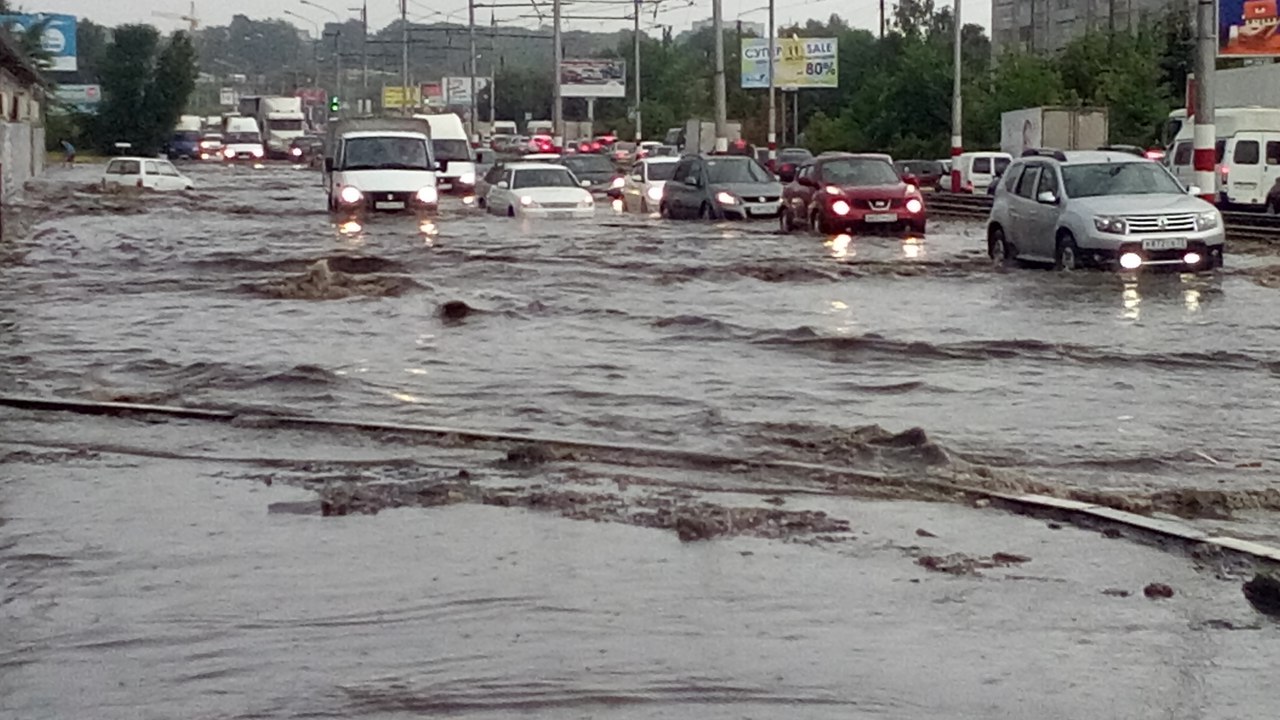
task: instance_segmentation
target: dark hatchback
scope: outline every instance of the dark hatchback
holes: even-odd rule
[[[589,182],[587,189],[594,193],[604,193],[608,191],[613,180],[619,173],[614,164],[607,156],[595,154],[567,155],[562,162],[579,180]]]
[[[893,163],[894,167],[902,178],[907,179],[914,176],[918,187],[925,188],[940,189],[945,176],[945,171],[942,164],[935,160],[900,160]]]

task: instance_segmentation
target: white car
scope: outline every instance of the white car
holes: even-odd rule
[[[656,211],[663,196],[664,187],[668,181],[674,177],[675,168],[679,161],[676,157],[645,158],[634,164],[625,179],[622,189],[622,198],[626,212],[637,212],[645,214]]]
[[[568,168],[550,163],[513,163],[505,166],[497,183],[491,186],[485,199],[485,206],[490,214],[514,217],[557,218],[587,218],[594,215],[594,201],[589,191],[585,189]]]
[[[100,184],[104,190],[132,187],[163,191],[176,191],[189,190],[194,187],[193,181],[180,173],[170,161],[162,159],[138,157],[119,157],[111,160],[105,170]]]

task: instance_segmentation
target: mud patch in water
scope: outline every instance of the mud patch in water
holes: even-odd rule
[[[328,300],[344,299],[355,297],[398,297],[423,287],[409,277],[373,274],[362,275],[333,270],[327,260],[322,260],[310,266],[303,275],[283,279],[242,286],[245,291],[258,296],[273,299]]]

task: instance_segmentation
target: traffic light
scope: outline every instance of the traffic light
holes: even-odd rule
[[[340,111],[341,105],[341,100],[339,96],[334,96],[330,98],[329,105],[329,109],[331,113],[336,113]]]

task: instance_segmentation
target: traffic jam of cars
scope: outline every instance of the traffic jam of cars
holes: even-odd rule
[[[329,210],[346,226],[383,213],[436,214],[444,194],[460,195],[464,204],[491,215],[542,220],[591,218],[602,203],[615,212],[638,214],[668,221],[770,221],[785,235],[802,231],[828,237],[881,232],[918,238],[927,232],[930,199],[952,191],[992,198],[984,234],[987,254],[996,265],[1037,265],[1064,270],[1095,268],[1127,271],[1161,267],[1189,273],[1222,267],[1226,236],[1221,213],[1146,152],[1117,145],[1084,152],[1029,148],[1018,157],[999,152],[969,152],[948,160],[896,159],[881,153],[824,152],[816,156],[805,148],[782,148],[773,160],[740,140],[721,153],[682,152],[683,137],[673,129],[665,141],[624,142],[611,132],[556,145],[548,123],[530,122],[523,136],[511,122],[493,134],[481,154],[457,114],[436,114],[397,118],[363,118],[331,122],[326,138],[301,132],[265,144],[253,118],[230,118],[213,132],[180,127],[167,150],[170,160],[262,161],[278,145],[272,155],[321,170]],[[101,181],[103,188],[190,190],[194,184],[167,159],[120,156],[109,163]]]

